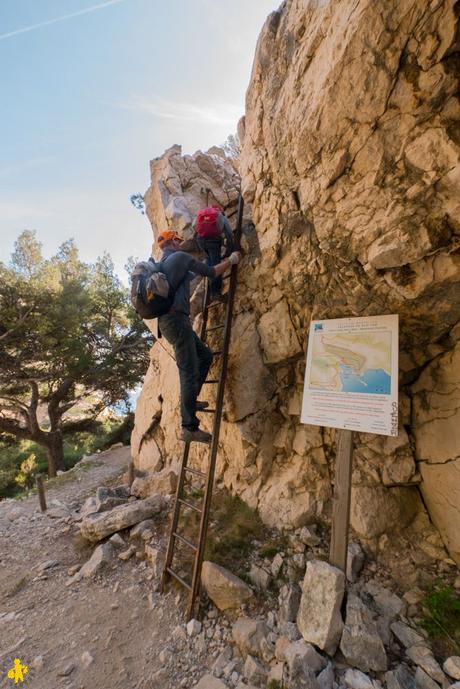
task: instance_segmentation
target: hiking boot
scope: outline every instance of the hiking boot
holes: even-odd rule
[[[209,402],[207,401],[197,401],[196,404],[196,411],[204,410],[205,409],[209,406]]]
[[[185,442],[193,442],[191,441],[206,443],[210,443],[212,438],[211,434],[199,429],[191,430],[186,428],[182,428],[181,433],[181,439]]]

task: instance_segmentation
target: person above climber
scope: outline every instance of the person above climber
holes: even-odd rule
[[[180,379],[181,403],[181,439],[185,441],[211,442],[211,435],[200,429],[196,411],[207,407],[207,402],[197,402],[197,398],[208,373],[213,357],[211,350],[194,332],[190,319],[190,282],[196,274],[212,279],[221,275],[232,265],[237,264],[241,258],[241,254],[236,251],[213,267],[193,258],[190,254],[180,250],[181,239],[174,231],[168,230],[159,233],[157,241],[162,252],[162,269],[175,292],[174,300],[170,311],[165,315],[159,317],[158,322],[162,335],[173,346]]]
[[[233,231],[229,222],[220,206],[216,205],[201,209],[197,213],[192,225],[198,246],[207,254],[209,266],[214,266],[220,263],[223,243],[225,243],[225,249],[224,258],[228,257],[234,250],[235,246],[234,242]],[[222,277],[220,276],[210,282],[210,295],[212,301],[221,298],[222,282]]]

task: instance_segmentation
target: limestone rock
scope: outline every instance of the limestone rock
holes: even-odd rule
[[[263,590],[267,590],[270,584],[271,577],[268,571],[262,567],[253,563],[250,570],[249,575],[250,580],[258,589]]]
[[[380,535],[388,531],[392,528],[401,528],[409,524],[421,508],[420,499],[416,488],[396,488],[388,489],[381,486],[370,487],[364,486],[354,486],[352,490],[352,498],[350,520],[352,528],[361,536],[365,538],[372,538]]]
[[[398,596],[372,579],[371,581],[367,582],[364,588],[373,598],[381,614],[386,618],[391,621],[397,617],[406,613],[406,603]]]
[[[277,578],[280,572],[284,562],[284,559],[280,553],[277,553],[273,559],[272,563],[271,564],[271,572],[274,578]]]
[[[197,635],[201,632],[202,626],[201,622],[195,619],[191,619],[187,624],[187,633],[189,637],[192,637]]]
[[[443,667],[444,671],[451,677],[456,680],[460,680],[460,656],[451,656],[444,661]]]
[[[268,675],[268,670],[261,662],[249,654],[244,662],[243,673],[244,677],[253,685],[257,687],[265,688]]]
[[[458,241],[460,209],[460,154],[456,130],[459,119],[457,72],[452,66],[457,48],[458,17],[452,0],[421,1],[376,3],[366,0],[357,3],[323,2],[285,2],[268,17],[259,38],[240,131],[245,136],[238,164],[246,208],[251,209],[241,238],[246,254],[238,271],[235,326],[226,396],[227,419],[223,419],[217,479],[257,510],[268,525],[299,527],[328,514],[332,486],[328,460],[333,451],[334,434],[319,428],[304,429],[299,421],[308,328],[311,319],[394,313],[400,314],[400,377],[403,385],[410,385],[411,401],[401,389],[399,436],[392,438],[356,434],[352,524],[363,539],[398,536],[424,508],[417,496],[416,482],[453,558],[458,561],[460,525],[458,505],[458,352],[460,302]],[[223,204],[232,220],[240,181],[233,163],[216,151],[183,156],[176,145],[151,162],[151,184],[144,198],[154,235],[167,226],[190,238],[193,213],[208,202]],[[131,451],[137,468],[157,471],[180,457],[181,445],[177,439],[179,386],[175,363],[156,342],[136,411]],[[414,551],[423,536],[411,532]],[[411,440],[403,427],[411,424]]]
[[[316,674],[321,672],[327,666],[327,660],[316,651],[312,645],[302,639],[291,643],[284,649],[284,657],[288,667],[290,678],[297,677],[308,674],[308,670],[312,671]]]
[[[78,581],[82,578],[88,578],[93,576],[106,566],[112,559],[114,553],[113,546],[108,542],[96,547],[91,557],[79,570],[73,577],[72,582]]]
[[[421,667],[417,667],[415,674],[415,682],[418,689],[439,689],[439,684],[432,679]]]
[[[165,552],[158,548],[154,546],[147,544],[145,547],[145,554],[147,561],[153,572],[154,578],[159,578],[162,574],[164,566],[165,556]]]
[[[136,477],[131,487],[131,494],[139,498],[145,498],[155,494],[166,495],[175,493],[178,479],[177,473],[165,467],[163,470],[150,474],[146,477]]]
[[[402,644],[406,648],[413,646],[422,646],[425,644],[425,640],[423,636],[422,636],[413,629],[407,625],[401,622],[395,622],[391,624],[391,630],[396,637]]]
[[[346,574],[348,581],[353,582],[357,580],[364,563],[364,554],[361,547],[358,543],[352,542],[348,544],[347,557],[347,563]]]
[[[456,563],[460,566],[460,464],[459,447],[460,411],[460,342],[452,351],[437,359],[425,370],[413,387],[414,395],[416,452],[423,480],[420,487],[435,524],[439,528],[445,544]]]
[[[340,648],[347,662],[365,672],[371,671],[380,672],[387,670],[387,658],[384,646],[378,632],[377,627],[369,610],[357,596],[349,594],[347,601],[345,625],[340,643]]]
[[[253,656],[258,657],[268,662],[274,658],[274,647],[268,640],[270,630],[262,620],[257,620],[246,617],[239,617],[232,628],[233,640],[243,656],[249,654]]]
[[[299,608],[301,596],[301,589],[296,583],[284,585],[280,590],[278,601],[279,605],[279,620],[281,623],[286,622],[295,622]]]
[[[347,687],[350,687],[350,689],[377,689],[381,686],[379,682],[373,680],[367,675],[359,670],[353,669],[349,669],[345,671],[344,680]]]
[[[194,687],[194,689],[227,689],[226,685],[223,682],[209,674],[205,674]]]
[[[292,323],[287,303],[284,301],[280,301],[269,311],[262,315],[258,328],[259,333],[266,363],[273,364],[287,359],[301,352],[301,347],[296,332]]]
[[[253,596],[251,589],[238,577],[223,567],[208,561],[204,561],[203,564],[201,577],[203,586],[209,597],[220,610],[239,607]]]
[[[386,673],[385,677],[387,689],[416,689],[416,684],[414,675],[412,674],[407,666],[403,664],[399,664],[395,669]]]
[[[84,518],[88,515],[97,511],[96,497],[90,496],[92,497],[87,498],[80,509],[79,516],[80,520]]]
[[[440,683],[444,682],[445,676],[441,668],[435,659],[430,649],[425,646],[412,646],[406,649],[406,653],[409,658],[432,678],[436,681]]]
[[[305,576],[302,585],[302,593],[299,611],[297,617],[297,625],[304,639],[324,650],[330,655],[334,654],[339,643],[343,628],[343,622],[340,614],[340,610],[344,592],[345,582],[344,574],[338,569],[322,561],[312,561],[307,564]]]
[[[328,662],[327,666],[318,674],[317,679],[318,684],[321,689],[333,689],[334,681],[334,675],[335,677],[334,668],[332,662]]]
[[[97,513],[109,510],[118,505],[126,503],[130,496],[129,486],[121,485],[114,488],[110,488],[102,486],[97,488],[95,501]]]
[[[145,531],[151,533],[155,523],[153,519],[145,519],[140,522],[133,527],[130,531],[129,536],[131,540],[139,539],[143,539],[143,535]]]
[[[135,524],[143,520],[159,514],[165,509],[166,505],[163,497],[158,495],[141,501],[120,505],[107,512],[91,514],[84,519],[81,524],[81,533],[83,537],[90,541],[98,541],[109,535]]]

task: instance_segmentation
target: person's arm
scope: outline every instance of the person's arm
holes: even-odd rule
[[[228,258],[226,258],[214,267],[216,277],[221,275],[226,272],[228,268],[229,268],[233,265],[238,264],[241,259],[241,254],[238,252],[232,252]]]
[[[229,268],[240,261],[242,255],[238,252],[233,252],[230,256],[222,261],[214,267],[209,266],[204,263],[191,258],[188,268],[191,272],[200,275],[205,276],[212,279],[223,274]]]

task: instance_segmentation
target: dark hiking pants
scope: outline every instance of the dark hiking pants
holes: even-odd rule
[[[207,254],[209,266],[214,266],[222,261],[221,255],[222,243],[222,239],[208,239],[199,237],[198,240],[198,244],[203,251]],[[211,297],[216,297],[221,294],[222,286],[222,277],[218,275],[218,277],[210,281],[210,291]]]
[[[173,345],[177,365],[179,370],[181,397],[181,410],[182,426],[192,431],[198,429],[199,421],[196,415],[196,401],[211,365],[213,357],[211,350],[203,343],[193,330],[189,317],[179,313],[169,313],[159,318],[159,325],[162,334],[169,343]]]

